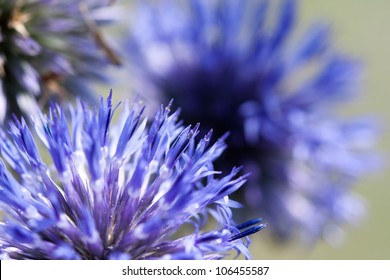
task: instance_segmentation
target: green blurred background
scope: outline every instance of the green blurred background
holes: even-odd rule
[[[379,172],[368,177],[357,185],[357,192],[367,199],[367,215],[361,224],[355,227],[345,227],[345,237],[339,246],[332,246],[322,241],[316,244],[313,248],[298,246],[297,243],[285,244],[278,246],[272,245],[269,238],[266,234],[258,234],[252,241],[251,251],[255,259],[390,259],[390,195],[388,167],[389,134],[390,108],[389,104],[390,98],[390,0],[340,0],[336,1],[316,0],[300,0],[299,21],[300,31],[314,21],[323,20],[330,23],[334,32],[335,43],[339,49],[361,60],[365,69],[363,95],[345,110],[350,115],[375,115],[381,122],[382,133],[379,143],[379,149],[385,161],[385,167]]]

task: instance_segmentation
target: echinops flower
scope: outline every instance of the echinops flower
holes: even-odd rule
[[[113,21],[115,15],[114,8],[111,4],[112,0],[89,0],[85,1],[67,0],[0,0],[0,124],[12,114],[27,115],[31,113],[38,107],[36,101],[41,105],[45,105],[49,99],[61,100],[70,95],[78,95],[85,99],[93,100],[94,96],[89,88],[89,81],[107,81],[107,75],[102,72],[109,64],[119,64],[118,59],[99,30],[100,26],[107,25]]]
[[[227,138],[228,150],[216,163],[217,168],[224,170],[233,162],[244,166],[244,172],[251,173],[247,188],[240,189],[252,211],[267,219],[275,235],[282,239],[293,238],[297,233],[310,242],[330,233],[339,231],[344,223],[352,223],[359,219],[365,211],[363,202],[353,191],[352,187],[361,176],[374,168],[376,158],[371,154],[376,135],[376,129],[371,121],[364,118],[348,119],[338,114],[339,108],[359,91],[361,66],[358,62],[332,47],[330,27],[322,23],[314,23],[301,38],[295,37],[294,29],[297,18],[295,1],[290,0],[280,1],[278,10],[270,9],[270,1],[242,0],[225,1],[211,0],[174,1],[164,0],[156,2],[147,1],[137,2],[126,46],[133,77],[137,77],[138,86],[158,94],[160,101],[173,99],[182,110],[181,115],[185,123],[200,122],[202,127],[201,136],[213,127],[215,136],[219,137],[228,131],[231,135]]]
[[[0,205],[4,215],[0,228],[0,254],[2,258],[19,259],[221,259],[234,250],[250,259],[247,236],[265,227],[258,218],[239,225],[235,224],[232,219],[231,207],[237,206],[236,202],[229,200],[229,195],[245,183],[245,176],[237,177],[238,167],[225,176],[213,168],[213,162],[225,148],[223,138],[210,145],[211,132],[199,141],[195,141],[199,125],[183,127],[177,119],[178,113],[170,113],[170,106],[161,109],[155,116],[150,128],[146,128],[147,119],[142,117],[143,108],[125,106],[115,125],[110,123],[118,106],[113,108],[111,94],[105,102],[102,98],[99,110],[90,110],[80,102],[66,111],[57,105],[50,106],[49,115],[35,115],[33,123],[36,134],[30,131],[23,119],[11,122],[9,132],[1,134],[0,189]],[[204,226],[211,216],[216,229],[204,230]]]

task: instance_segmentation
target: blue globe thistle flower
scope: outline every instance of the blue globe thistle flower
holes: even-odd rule
[[[93,95],[88,87],[87,80],[107,81],[107,76],[101,71],[111,63],[118,64],[119,62],[115,54],[105,41],[99,31],[98,27],[112,22],[115,14],[110,0],[90,0],[86,1],[66,0],[0,0],[0,124],[13,113],[19,115],[33,112],[37,100],[44,106],[50,98],[62,99],[68,95],[75,94],[93,100]]]
[[[331,34],[328,26],[321,23],[313,24],[300,40],[294,40],[293,33],[296,20],[296,2],[291,0],[282,1],[278,11],[270,10],[269,1],[242,0],[238,1],[212,1],[194,0],[185,2],[169,1],[142,2],[137,7],[127,46],[130,62],[135,74],[154,86],[152,90],[164,100],[173,98],[182,109],[181,116],[186,123],[201,122],[203,129],[201,135],[213,127],[216,138],[229,131],[228,143],[229,149],[216,163],[218,168],[223,169],[233,162],[244,165],[246,171],[251,173],[247,187],[243,190],[246,200],[252,209],[270,220],[270,227],[280,239],[293,238],[298,231],[305,240],[314,241],[347,222],[353,222],[365,212],[362,200],[353,193],[352,187],[357,180],[374,166],[371,151],[376,132],[371,122],[364,119],[345,119],[337,113],[338,107],[357,94],[361,69],[358,62],[331,47]]]
[[[142,109],[130,109],[126,106],[115,125],[110,124],[117,106],[113,108],[111,94],[106,101],[102,99],[99,110],[91,111],[81,103],[67,111],[56,105],[51,107],[48,115],[40,115],[34,118],[35,137],[23,119],[11,122],[9,132],[1,134],[0,187],[0,205],[5,219],[0,225],[0,254],[2,258],[21,259],[221,259],[232,249],[250,258],[247,248],[249,240],[241,240],[265,227],[258,218],[239,225],[233,224],[231,208],[238,205],[227,197],[245,183],[245,176],[237,177],[240,168],[235,168],[226,176],[213,169],[213,162],[226,147],[222,138],[210,146],[211,132],[199,141],[195,141],[199,126],[183,128],[177,119],[178,113],[170,113],[170,106],[161,109],[155,116],[150,128],[146,128],[146,118],[142,119]],[[203,227],[210,216],[217,222],[217,228],[204,232]],[[181,231],[187,224],[193,229],[187,235]],[[39,144],[43,144],[42,153],[38,151]],[[68,114],[71,121],[69,126],[67,120]]]

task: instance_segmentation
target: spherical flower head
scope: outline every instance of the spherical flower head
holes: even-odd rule
[[[110,24],[114,18],[114,11],[110,0],[90,0],[86,1],[66,0],[0,0],[0,124],[13,113],[18,115],[31,113],[37,106],[36,99],[41,106],[54,97],[61,100],[74,93],[86,99],[94,100],[88,85],[89,80],[106,81],[108,77],[101,71],[110,64],[119,64],[117,58],[99,30],[100,26]]]
[[[232,220],[231,208],[238,205],[229,199],[229,195],[243,185],[245,178],[236,176],[239,170],[235,168],[226,176],[213,169],[213,162],[226,147],[222,139],[211,145],[209,133],[198,142],[194,139],[199,127],[182,127],[177,120],[178,112],[170,114],[170,106],[161,109],[155,116],[150,128],[146,128],[147,119],[142,117],[142,109],[125,107],[115,125],[110,124],[117,106],[113,109],[111,94],[106,101],[102,99],[99,110],[90,110],[80,103],[66,111],[55,105],[51,107],[49,115],[40,115],[34,118],[35,137],[23,120],[12,122],[8,133],[1,133],[0,186],[0,205],[5,219],[0,225],[0,254],[2,258],[21,259],[221,259],[233,249],[250,259],[247,236],[260,230],[265,226],[258,218],[238,226]],[[214,230],[204,231],[203,227],[211,216],[217,225]],[[72,122],[67,123],[67,115]]]
[[[287,239],[299,232],[305,240],[315,240],[346,222],[354,222],[364,211],[361,199],[354,194],[351,188],[358,178],[372,168],[374,160],[370,154],[376,132],[371,122],[364,119],[346,120],[337,114],[338,107],[357,93],[360,75],[360,66],[358,62],[332,48],[329,26],[321,23],[314,23],[298,41],[292,37],[296,20],[296,2],[291,0],[281,1],[278,10],[270,10],[270,1],[242,0],[238,1],[198,0],[181,2],[165,0],[157,3],[143,2],[138,5],[127,45],[130,63],[137,74],[145,81],[153,85],[153,90],[163,99],[173,99],[182,109],[181,116],[186,123],[201,122],[205,134],[209,128],[214,128],[214,135],[218,137],[229,131],[227,141],[229,149],[215,164],[222,170],[234,162],[244,165],[245,171],[251,173],[247,187],[243,190],[248,205],[255,211],[269,220],[270,227],[279,238]]]

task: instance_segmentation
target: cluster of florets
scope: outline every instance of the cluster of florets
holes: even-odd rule
[[[32,113],[37,107],[36,100],[41,105],[46,105],[49,99],[61,100],[72,95],[77,95],[89,100],[96,99],[89,87],[89,80],[107,81],[107,74],[101,71],[110,64],[118,64],[119,60],[113,51],[108,45],[99,30],[100,26],[111,23],[114,19],[115,14],[110,0],[90,0],[86,1],[68,0],[0,0],[0,124],[13,113],[19,115]]]
[[[0,205],[5,214],[4,220],[0,225],[0,251],[3,258],[24,259],[220,259],[234,249],[249,258],[246,236],[260,230],[265,226],[258,218],[238,226],[232,221],[231,208],[238,205],[227,197],[245,182],[245,177],[236,177],[239,169],[235,168],[225,177],[213,168],[213,162],[226,147],[222,139],[210,146],[210,133],[197,142],[198,126],[182,127],[177,120],[177,113],[170,114],[170,106],[161,109],[155,116],[150,128],[146,128],[146,119],[142,119],[142,110],[125,108],[115,126],[110,125],[116,107],[112,108],[111,95],[105,103],[102,99],[99,112],[90,110],[81,103],[67,111],[58,106],[52,106],[48,115],[40,115],[34,118],[35,131],[43,146],[41,150],[48,153],[45,158],[38,150],[38,143],[24,120],[11,122],[9,135],[1,134],[1,155],[4,160],[0,160]],[[201,229],[211,215],[217,224],[215,229],[205,232]],[[192,225],[191,233],[180,237],[180,231],[186,225]],[[70,114],[71,126],[67,122],[66,114]],[[51,159],[51,164],[46,163],[49,155]]]

